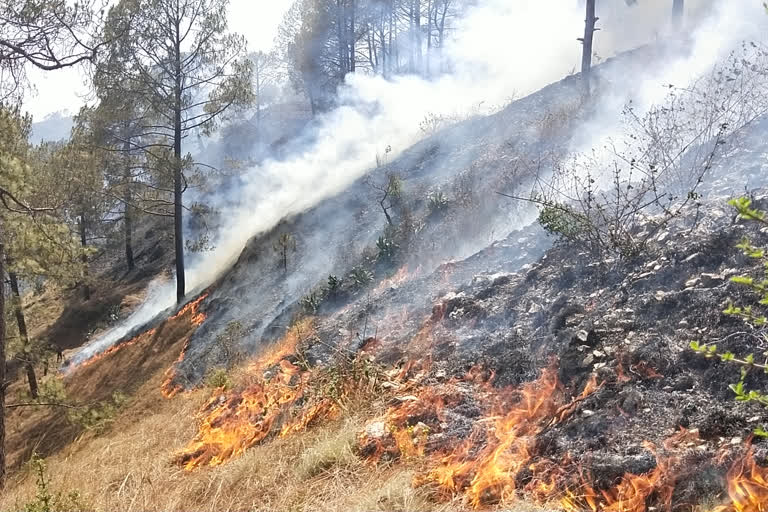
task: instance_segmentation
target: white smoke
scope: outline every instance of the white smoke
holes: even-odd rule
[[[226,224],[214,241],[216,249],[190,261],[187,280],[189,290],[199,290],[210,284],[233,264],[250,238],[275,226],[284,217],[301,212],[347,187],[374,166],[376,155],[384,155],[386,146],[392,146],[391,159],[423,136],[418,126],[427,114],[450,115],[484,106],[488,109],[506,103],[511,96],[527,94],[565,76],[579,65],[581,48],[576,40],[583,32],[583,6],[578,1],[548,0],[482,0],[466,16],[444,52],[452,73],[429,80],[414,76],[398,77],[390,80],[361,74],[350,75],[340,92],[341,106],[320,118],[312,141],[291,157],[280,161],[270,160],[247,171],[237,199],[237,207],[223,213]],[[733,0],[726,2],[688,0],[698,18],[705,12],[713,13],[695,29],[691,56],[671,62],[655,75],[629,77],[633,95],[647,105],[664,95],[661,83],[682,85],[702,72],[740,39],[756,36],[764,15],[757,1]],[[601,18],[596,50],[606,56],[644,41],[651,42],[671,13],[671,1],[648,0],[635,12],[618,0],[607,0],[611,6]],[[149,301],[117,328],[83,349],[76,357],[81,360],[105,348],[156,313],[173,306],[176,297],[172,282],[154,293]],[[619,91],[608,102],[601,119],[617,109],[631,93]],[[632,31],[612,20],[633,21]],[[595,130],[595,136],[609,135],[601,130]],[[689,27],[696,17],[688,18]]]

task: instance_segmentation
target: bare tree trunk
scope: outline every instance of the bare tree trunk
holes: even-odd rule
[[[336,23],[338,46],[338,52],[339,79],[343,79],[348,69],[345,64],[345,58],[348,53],[345,40],[345,22],[343,0],[336,0]]]
[[[582,77],[587,85],[587,91],[589,87],[589,77],[591,69],[591,64],[593,49],[593,37],[596,30],[595,26],[598,19],[595,15],[595,8],[596,0],[587,0],[586,5],[586,10],[585,29],[584,36],[581,40],[583,44],[582,65],[581,67]]]
[[[427,38],[426,66],[425,72],[427,77],[431,77],[431,64],[432,38],[432,14],[433,0],[428,0],[427,11],[427,30],[426,34]]]
[[[135,264],[132,243],[133,219],[133,211],[131,207],[132,197],[132,189],[131,191],[132,178],[130,166],[130,160],[127,155],[130,149],[130,137],[128,137],[124,144],[123,150],[126,156],[126,160],[124,170],[124,199],[124,224],[125,252],[127,267],[129,272],[135,268]]]
[[[182,180],[182,165],[181,154],[182,122],[181,118],[182,104],[182,82],[180,36],[180,26],[177,18],[175,29],[175,46],[174,50],[175,68],[174,115],[174,158],[173,162],[174,180],[174,223],[175,257],[177,292],[177,303],[182,303],[185,296],[185,275],[184,254],[182,193],[183,195]]]
[[[11,260],[7,256],[8,275],[14,303],[14,311],[18,326],[19,336],[23,347],[24,363],[31,397],[35,399],[39,397],[38,385],[34,367],[34,357],[29,350],[29,339],[18,282],[17,274],[11,271]]]
[[[681,28],[684,14],[684,0],[673,0],[673,11],[672,15],[673,25],[675,29]]]
[[[349,48],[349,69],[353,74],[356,70],[356,25],[356,0],[350,0],[350,28],[348,40]]]
[[[4,245],[0,240],[0,489],[4,488],[6,477],[5,442],[5,397],[7,384],[6,381],[6,347],[4,306],[5,308],[4,280],[2,277],[4,274]]]
[[[258,60],[254,70],[255,74],[256,112],[256,139],[258,143],[261,138],[261,69],[264,64]],[[262,59],[262,57],[257,57],[257,59]]]
[[[88,261],[86,252],[87,244],[86,216],[85,212],[81,212],[79,225],[81,246],[83,250],[81,257],[81,261],[83,264],[83,274],[84,278],[83,287],[83,295],[85,301],[90,300],[91,296],[90,288],[88,282]]]
[[[418,74],[423,74],[424,70],[423,69],[422,41],[421,26],[421,0],[414,0],[414,40],[416,59],[416,65]]]

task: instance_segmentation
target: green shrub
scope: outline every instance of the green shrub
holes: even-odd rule
[[[329,275],[328,277],[326,290],[328,297],[334,298],[338,295],[341,289],[343,283],[342,279],[339,278],[334,275]]]
[[[440,190],[431,192],[428,196],[428,207],[430,211],[434,213],[443,211],[448,207],[449,203],[448,199]]]
[[[204,382],[207,387],[215,389],[221,388],[225,390],[232,389],[233,383],[226,368],[211,368],[207,373]]]
[[[391,234],[387,233],[379,237],[376,243],[378,251],[378,259],[386,261],[393,261],[399,247]]]
[[[748,258],[759,260],[762,264],[764,275],[763,280],[756,280],[746,275],[732,277],[730,281],[744,286],[757,293],[758,299],[757,304],[735,305],[731,301],[723,312],[727,315],[740,318],[749,326],[755,329],[762,329],[768,323],[768,319],[760,307],[768,305],[768,259],[763,248],[754,247],[746,237],[737,246]],[[742,402],[756,402],[768,408],[768,395],[761,391],[747,389],[745,381],[750,372],[759,371],[768,374],[768,363],[757,363],[754,354],[740,356],[728,351],[720,351],[715,343],[702,344],[696,340],[690,343],[691,349],[708,358],[715,358],[740,366],[740,379],[734,384],[730,384],[729,388],[734,392],[736,400]],[[750,199],[744,198],[738,198],[729,202],[737,211],[741,219],[753,221],[768,225],[765,212],[752,208]],[[768,431],[762,426],[755,429],[755,434],[764,437],[768,437]],[[759,335],[765,342],[767,334],[760,332]],[[763,354],[768,362],[768,351]]]
[[[350,280],[354,283],[356,287],[360,288],[370,283],[373,279],[373,273],[366,269],[362,267],[358,266],[353,268],[349,275]]]
[[[36,480],[37,486],[34,500],[22,505],[17,505],[16,508],[25,512],[84,512],[92,509],[92,507],[86,504],[78,491],[70,491],[66,493],[60,492],[55,493],[51,490],[50,481],[47,475],[47,468],[44,460],[34,453],[29,463],[36,476]]]
[[[306,314],[313,315],[317,312],[320,306],[322,301],[322,296],[316,292],[312,292],[305,296],[300,300],[300,304],[303,310]]]
[[[91,430],[100,433],[104,432],[115,420],[122,407],[127,403],[127,396],[119,392],[114,392],[110,400],[100,401],[93,405],[84,407],[79,407],[71,410],[68,415],[69,420],[87,430]]]

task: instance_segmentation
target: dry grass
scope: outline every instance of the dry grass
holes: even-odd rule
[[[325,511],[329,512],[374,511],[442,512],[464,510],[460,502],[440,503],[433,499],[426,488],[413,488],[413,475],[421,469],[419,460],[389,465],[371,465],[356,456],[353,449],[357,435],[367,418],[375,416],[377,406],[369,397],[357,397],[346,405],[342,418],[294,436],[272,439],[245,452],[243,456],[221,466],[188,472],[173,463],[174,457],[196,436],[200,409],[210,396],[211,389],[202,389],[167,399],[160,393],[165,371],[177,357],[193,326],[184,318],[169,321],[149,336],[77,371],[64,381],[72,400],[102,400],[116,390],[125,393],[130,398],[104,432],[84,432],[66,421],[66,414],[58,408],[15,408],[9,419],[9,444],[13,466],[7,487],[0,497],[0,511],[17,510],[35,498],[35,476],[25,463],[34,450],[45,456],[53,492],[78,490],[92,510],[108,512],[157,511]],[[247,383],[247,362],[231,377],[241,385]],[[14,391],[23,389],[23,381],[13,383]],[[285,347],[271,347],[278,352]]]
[[[46,460],[55,491],[79,490],[95,510],[111,511],[200,510],[220,511],[251,510],[309,511],[400,510],[416,511],[449,510],[430,501],[424,492],[411,488],[412,469],[405,466],[377,467],[363,462],[353,454],[352,445],[363,420],[355,415],[293,437],[274,440],[248,450],[243,457],[219,467],[187,473],[169,462],[196,433],[196,413],[207,397],[207,391],[197,391],[166,400],[161,398],[154,381],[140,388],[131,407],[122,413],[108,434],[100,436],[87,435]],[[13,475],[6,491],[0,498],[0,510],[7,510],[34,497],[35,487],[34,475],[22,467]]]

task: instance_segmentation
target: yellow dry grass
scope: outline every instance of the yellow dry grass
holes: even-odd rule
[[[412,469],[406,466],[377,467],[363,462],[353,454],[352,446],[363,421],[362,415],[352,414],[343,419],[296,436],[273,440],[249,450],[242,457],[222,466],[189,473],[172,464],[173,456],[195,435],[197,412],[210,391],[202,390],[181,395],[169,400],[163,399],[158,390],[156,378],[139,389],[129,408],[125,409],[108,432],[100,436],[89,434],[78,439],[46,460],[54,489],[64,491],[79,490],[95,511],[168,511],[172,510],[219,511],[265,510],[276,511],[365,511],[387,510],[430,511],[449,510],[448,506],[431,502],[423,491],[411,487]],[[35,476],[23,468],[13,473],[5,492],[0,497],[0,510],[11,510],[35,497]]]
[[[113,391],[124,391],[130,399],[103,433],[81,433],[67,422],[63,410],[16,409],[9,419],[13,466],[6,489],[0,495],[0,511],[18,510],[35,498],[36,476],[23,463],[33,449],[25,444],[47,440],[44,453],[53,492],[79,491],[91,509],[97,511],[297,511],[349,512],[360,511],[444,512],[463,510],[462,502],[440,503],[433,499],[426,488],[413,488],[412,481],[422,462],[415,460],[388,465],[374,465],[361,460],[353,451],[356,435],[383,404],[372,403],[371,397],[359,397],[345,407],[343,418],[285,438],[273,438],[246,451],[243,456],[221,466],[188,472],[173,463],[175,456],[196,436],[201,407],[208,399],[212,390],[202,389],[178,395],[169,400],[160,393],[165,371],[177,357],[191,326],[183,317],[157,329],[155,336],[150,336],[74,373],[65,380],[71,399],[101,400]],[[248,362],[232,375],[240,385],[247,383]],[[531,508],[514,506],[513,511],[528,512]],[[16,382],[13,389],[22,389],[23,382]],[[29,434],[34,426],[39,432]]]

